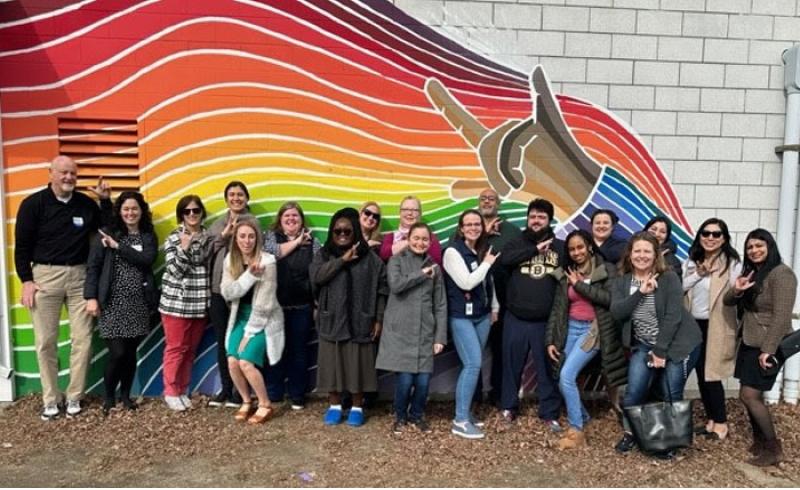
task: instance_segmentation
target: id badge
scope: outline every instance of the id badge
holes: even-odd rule
[[[72,217],[73,225],[76,227],[80,228],[84,226],[84,222],[83,217],[79,216]]]
[[[465,308],[465,313],[467,316],[471,316],[473,313],[473,303],[471,302],[467,302]]]

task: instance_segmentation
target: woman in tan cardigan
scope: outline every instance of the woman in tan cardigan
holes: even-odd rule
[[[732,246],[727,224],[718,218],[709,218],[699,227],[683,270],[683,287],[686,297],[686,306],[696,320],[703,336],[700,355],[696,368],[700,393],[707,419],[705,424],[695,429],[695,433],[719,440],[725,440],[728,432],[723,381],[733,374],[737,343],[736,307],[724,305],[722,299],[742,271],[739,255]]]
[[[726,305],[737,305],[742,315],[742,340],[737,357],[735,375],[740,381],[740,397],[748,412],[753,432],[753,444],[749,450],[755,456],[748,463],[758,466],[776,465],[782,458],[782,446],[776,435],[770,413],[763,400],[763,392],[771,389],[776,379],[781,362],[775,355],[782,339],[792,331],[791,323],[792,309],[795,302],[797,282],[795,274],[787,265],[783,264],[775,241],[770,233],[762,229],[756,229],[749,233],[745,241],[745,255],[742,275],[737,278],[732,288],[725,294],[724,301]]]

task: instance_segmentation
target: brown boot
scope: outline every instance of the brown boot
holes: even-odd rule
[[[763,467],[777,465],[783,458],[782,446],[780,440],[775,439],[773,440],[767,440],[763,441],[763,448],[760,454],[748,461],[749,464],[756,466]]]
[[[573,429],[575,428],[570,427],[562,438],[558,442],[557,448],[560,450],[581,448],[585,446],[586,442],[584,432]]]
[[[762,436],[758,433],[753,433],[753,442],[748,449],[749,453],[756,457],[760,455],[764,448],[764,441]]]

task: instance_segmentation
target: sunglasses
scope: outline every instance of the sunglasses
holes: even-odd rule
[[[185,208],[182,212],[183,216],[188,216],[191,214],[200,215],[202,214],[202,210],[200,208],[196,207],[197,208]]]
[[[721,238],[723,235],[722,231],[714,231],[702,230],[700,233],[701,236],[705,238],[711,237],[716,238]]]
[[[338,236],[350,236],[353,232],[354,231],[350,228],[335,228],[334,230],[333,228],[333,233]]]
[[[372,218],[376,221],[380,221],[381,217],[381,213],[374,212],[368,209],[365,209],[361,212],[368,218]]]

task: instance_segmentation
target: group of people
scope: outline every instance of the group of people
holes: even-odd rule
[[[50,164],[50,186],[24,199],[17,215],[15,261],[22,284],[22,304],[31,310],[44,399],[43,420],[60,416],[62,403],[68,418],[80,414],[94,318],[108,349],[103,410],[107,415],[120,401],[127,410],[138,408],[131,396],[138,344],[160,319],[164,330],[163,388],[165,405],[176,412],[192,408],[189,386],[194,354],[209,322],[217,338],[221,389],[209,404],[237,407],[234,419],[260,425],[274,414],[273,404],[288,397],[291,409],[302,410],[308,390],[309,342],[314,326],[318,333],[316,391],[329,395],[324,424],[364,425],[364,395],[378,390],[377,368],[395,373],[393,433],[413,427],[429,433],[425,410],[434,359],[452,341],[462,365],[455,388],[455,413],[450,432],[468,439],[484,438],[484,424],[471,409],[481,392],[481,369],[487,345],[492,354],[490,399],[499,407],[502,423],[514,424],[520,412],[520,382],[529,353],[535,366],[539,419],[560,436],[559,450],[587,445],[585,427],[591,418],[582,403],[578,377],[596,356],[612,403],[619,411],[623,428],[617,451],[628,452],[637,445],[623,411],[654,397],[669,401],[681,400],[689,373],[695,369],[707,420],[695,432],[723,441],[728,435],[723,382],[734,374],[752,426],[754,465],[777,464],[783,452],[762,395],[776,380],[775,354],[782,338],[789,333],[797,283],[793,271],[784,264],[771,233],[756,228],[745,239],[743,258],[734,249],[725,221],[713,217],[700,225],[684,264],[676,258],[669,219],[657,216],[626,241],[614,234],[617,217],[612,210],[595,210],[589,230],[575,229],[560,241],[553,228],[554,205],[541,198],[530,202],[522,231],[499,216],[500,198],[492,188],[479,193],[477,209],[464,210],[444,250],[430,227],[422,221],[421,200],[409,195],[400,202],[399,229],[381,234],[381,207],[375,201],[337,211],[330,220],[325,244],[312,237],[298,202],[284,203],[267,231],[249,211],[247,185],[233,180],[223,189],[227,211],[206,229],[206,210],[199,195],[184,195],[176,205],[177,228],[164,241],[165,262],[159,291],[152,269],[159,251],[148,204],[138,192],[125,191],[111,204],[109,187],[101,180],[94,190],[101,204],[74,190],[78,171],[73,160],[61,155]],[[66,303],[71,326],[70,383],[64,400],[58,390],[57,339],[61,306]],[[566,409],[566,429],[559,423],[563,404]],[[345,396],[353,407],[343,410]]]

